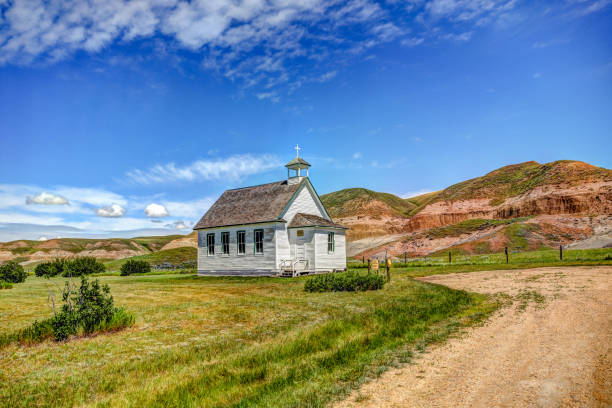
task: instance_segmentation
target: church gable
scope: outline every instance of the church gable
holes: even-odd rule
[[[279,218],[281,218],[289,223],[292,221],[296,214],[301,213],[314,215],[329,220],[331,220],[322,203],[308,179],[302,181],[299,189],[294,195],[288,204],[285,210],[281,213]]]

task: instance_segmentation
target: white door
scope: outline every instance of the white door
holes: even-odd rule
[[[297,242],[296,245],[295,256],[296,260],[305,259],[305,247],[304,242]]]
[[[303,261],[301,262],[296,262],[295,265],[295,269],[298,270],[303,270],[307,268],[306,262],[302,262],[305,260],[306,254],[305,247],[305,243],[303,239],[298,239],[295,245],[295,256],[294,261]]]

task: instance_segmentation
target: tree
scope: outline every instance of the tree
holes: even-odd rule
[[[22,266],[17,263],[18,262],[11,261],[0,266],[0,280],[12,283],[20,283],[25,281],[27,274]]]

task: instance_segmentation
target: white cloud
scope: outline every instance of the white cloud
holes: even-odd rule
[[[401,41],[401,45],[408,47],[413,47],[424,43],[424,38],[413,37],[411,38],[407,38]]]
[[[26,196],[26,204],[31,205],[29,204],[52,205],[69,205],[68,201],[64,196],[56,195],[51,193],[43,192],[39,194],[32,197],[30,196]]]
[[[185,230],[191,228],[191,227],[187,225],[184,221],[180,220],[173,223],[167,224],[166,223],[166,227],[181,230]]]
[[[470,32],[466,32],[458,34],[450,33],[442,36],[444,39],[459,42],[465,42],[470,40],[472,35],[472,34],[471,30]]]
[[[176,217],[180,217],[190,219],[201,218],[212,205],[217,198],[206,198],[189,201],[186,200],[178,202],[176,201],[168,202],[164,201],[163,204],[172,215]]]
[[[261,92],[263,93],[259,93],[255,96],[260,100],[264,100],[268,99],[274,103],[276,103],[280,101],[280,97],[274,92]]]
[[[362,153],[358,152],[355,152],[352,157],[354,158],[352,159],[358,159],[362,158]]]
[[[103,207],[96,210],[97,217],[98,216],[103,217],[116,218],[125,216],[126,209],[117,204],[111,204],[113,205]]]
[[[147,206],[144,211],[147,217],[152,218],[159,218],[169,216],[168,210],[163,205],[152,203]]]
[[[259,156],[246,154],[244,155],[236,155],[221,159],[205,160],[199,160],[184,166],[178,166],[173,163],[153,166],[147,170],[142,170],[138,169],[127,172],[127,176],[132,182],[148,185],[146,184],[164,183],[176,181],[185,181],[190,182],[208,180],[239,180],[247,176],[267,171],[274,168],[278,168],[282,163],[274,156],[268,154]]]

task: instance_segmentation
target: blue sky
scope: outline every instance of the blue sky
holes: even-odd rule
[[[287,175],[282,165],[295,155],[294,144],[302,146],[302,156],[312,163],[311,179],[320,194],[358,186],[405,196],[439,189],[508,164],[526,161],[580,160],[608,168],[612,167],[612,0],[521,1],[503,0],[342,1],[332,0],[223,1],[145,0],[72,1],[64,0],[0,0],[0,237],[1,241],[74,236],[125,236],[187,232],[224,189],[279,180]]]

